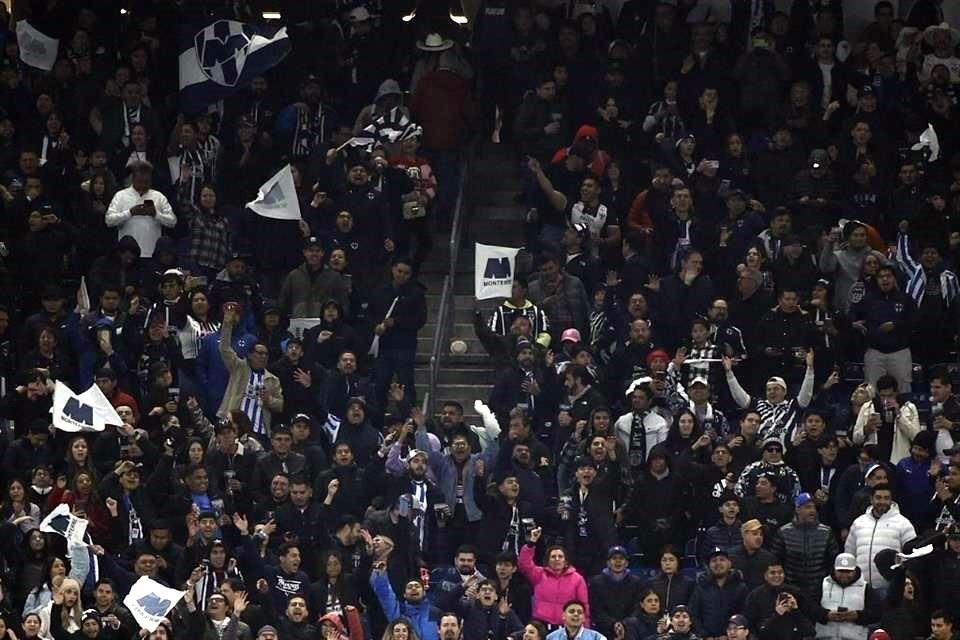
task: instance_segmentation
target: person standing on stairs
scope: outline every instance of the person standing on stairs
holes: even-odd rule
[[[370,302],[370,316],[374,322],[374,336],[370,351],[375,358],[374,375],[378,406],[385,406],[386,396],[395,375],[405,391],[407,402],[413,404],[416,400],[414,371],[418,332],[426,323],[426,304],[422,284],[411,279],[413,266],[410,259],[398,255],[392,261],[390,282],[372,294]]]

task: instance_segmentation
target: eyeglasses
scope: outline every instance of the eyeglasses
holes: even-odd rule
[[[782,448],[781,448],[777,446],[769,446],[764,449],[765,452],[776,452],[781,453],[783,452]]]

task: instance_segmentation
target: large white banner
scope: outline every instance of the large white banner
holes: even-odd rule
[[[257,197],[254,201],[247,203],[248,207],[261,216],[269,218],[285,220],[301,220],[301,213],[290,165],[288,164],[261,186]]]
[[[76,517],[71,513],[69,505],[64,503],[59,505],[44,518],[40,525],[41,532],[56,533],[66,538],[68,542],[72,542],[80,544],[84,543],[84,536],[88,525],[88,521],[84,519]]]
[[[81,394],[77,395],[71,389],[61,382],[57,381],[54,393],[52,413],[52,421],[55,428],[67,432],[96,431],[104,431],[106,425],[122,425],[122,421],[112,405],[95,384]]]
[[[502,297],[510,297],[515,273],[516,259],[519,248],[502,247],[476,243],[475,264],[475,298],[479,300]]]
[[[52,70],[58,54],[59,40],[51,37],[37,30],[25,20],[19,20],[16,25],[16,30],[20,59],[29,66],[48,71]]]
[[[155,631],[167,614],[178,602],[184,596],[185,592],[169,588],[143,575],[132,587],[128,595],[124,598],[123,603],[130,611],[140,626],[150,632]]]

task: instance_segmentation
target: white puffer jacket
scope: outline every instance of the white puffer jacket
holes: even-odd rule
[[[893,503],[888,511],[878,519],[874,517],[872,507],[868,507],[867,511],[852,523],[845,545],[845,552],[856,555],[858,566],[869,583],[872,587],[885,589],[889,583],[879,572],[875,566],[873,560],[877,553],[885,549],[901,550],[904,543],[916,537],[914,527],[907,518],[901,515],[897,504]]]

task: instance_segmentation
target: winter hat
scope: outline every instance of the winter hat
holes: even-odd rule
[[[647,355],[645,360],[648,369],[650,369],[653,361],[656,359],[661,359],[665,361],[669,362],[670,358],[668,353],[662,349],[654,349]]]
[[[102,628],[102,622],[100,613],[96,609],[87,609],[82,612],[81,623],[85,622],[89,619],[94,619]]]

